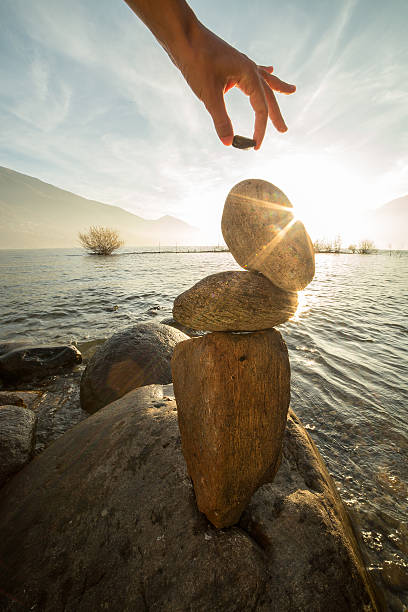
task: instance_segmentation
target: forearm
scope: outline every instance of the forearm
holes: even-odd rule
[[[193,42],[197,35],[198,31],[202,26],[191,9],[184,0],[124,0],[138,17],[143,21],[166,51],[174,63],[179,64],[180,58],[187,50],[193,46]]]

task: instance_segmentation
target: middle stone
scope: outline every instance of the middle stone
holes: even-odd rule
[[[283,290],[275,286],[263,275],[255,272],[241,271],[227,271],[208,276],[180,295],[174,300],[173,316],[179,323],[194,329],[212,331],[255,331],[272,328],[287,321],[295,313],[298,302],[297,293]]]
[[[212,333],[202,337],[183,341],[176,345],[172,360],[173,385],[177,404],[183,454],[194,486],[198,507],[216,527],[227,527],[237,522],[254,492],[264,483],[272,480],[279,466],[282,443],[290,397],[290,368],[286,344],[276,329],[249,333]]]

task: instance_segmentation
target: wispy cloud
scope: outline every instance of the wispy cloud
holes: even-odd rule
[[[245,2],[224,3],[200,0],[191,2],[201,19],[255,60],[275,64],[278,75],[298,84],[297,94],[279,99],[290,129],[286,135],[276,134],[272,127],[260,153],[244,153],[222,147],[217,138],[208,115],[154,39],[123,2],[56,0],[4,0],[0,9],[0,28],[4,28],[4,42],[0,49],[0,77],[5,85],[0,101],[0,162],[91,198],[118,204],[148,218],[170,213],[197,224],[219,223],[225,195],[235,182],[251,176],[269,179],[291,193],[302,210],[312,205],[311,191],[320,198],[319,211],[331,197],[340,214],[342,204],[329,192],[330,184],[322,186],[319,164],[334,177],[353,182],[362,208],[361,190],[367,185],[364,206],[375,205],[408,190],[405,168],[408,132],[405,107],[407,91],[405,72],[408,59],[408,45],[402,23],[408,9],[402,2],[399,15],[389,6],[376,7],[368,0],[350,0],[344,3],[296,2],[272,7],[267,0],[251,5]],[[230,92],[228,104],[236,130],[251,135],[254,120],[247,101],[239,92]]]

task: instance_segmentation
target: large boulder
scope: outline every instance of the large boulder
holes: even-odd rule
[[[152,384],[168,384],[172,381],[170,363],[174,348],[178,342],[188,339],[187,335],[172,327],[158,323],[149,322],[135,325],[116,333],[103,344],[90,359],[81,379],[80,398],[82,409],[91,414],[135,388]]]
[[[349,521],[338,495],[314,445],[294,415],[288,419],[282,465],[274,483],[262,486],[252,500],[238,526],[216,530],[197,509],[193,490],[181,452],[175,401],[169,398],[169,389],[155,385],[137,389],[85,420],[57,440],[10,481],[0,493],[0,554],[2,573],[0,608],[6,611],[20,610],[93,612],[97,610],[191,612],[208,610],[231,612],[254,610],[262,612],[324,611],[337,612],[366,612],[377,609]]]
[[[8,478],[23,467],[32,457],[34,453],[35,435],[35,430],[37,418],[34,412],[24,407],[16,405],[4,405],[0,407],[0,487],[6,482]]]
[[[300,291],[313,279],[315,268],[313,245],[302,222],[294,217],[292,206],[287,197],[280,189],[264,180],[249,179],[239,183],[232,188],[226,199],[221,223],[224,239],[237,263],[246,269],[261,272],[275,285],[287,291]]]
[[[64,371],[71,369],[82,361],[81,354],[75,346],[71,345],[54,345],[32,346],[25,346],[11,345],[18,347],[0,354],[0,377],[5,383],[15,385],[25,381],[40,380]]]
[[[193,338],[181,343],[176,347],[172,360],[172,370],[183,452],[194,487],[198,507],[216,527],[227,527],[237,522],[255,490],[264,482],[272,480],[279,465],[290,397],[290,368],[287,348],[280,333],[273,328],[265,331],[237,334],[221,332],[208,334],[200,338]]]
[[[202,279],[192,287],[178,296],[174,301],[173,315],[176,320],[187,327],[201,330],[218,331],[255,331],[269,329],[285,322],[295,314],[298,302],[297,293],[285,291],[275,286],[262,274],[242,271],[227,271],[210,275]]]

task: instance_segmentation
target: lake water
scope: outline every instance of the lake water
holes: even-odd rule
[[[368,567],[376,581],[385,589],[389,610],[406,610],[408,603],[408,356],[408,251],[370,255],[317,254],[315,279],[300,295],[300,306],[293,320],[279,327],[288,345],[292,370],[292,407],[302,420],[317,444],[348,508],[361,540]],[[204,276],[218,271],[239,269],[229,253],[132,253],[103,258],[84,255],[77,249],[67,250],[0,251],[0,341],[25,340],[35,343],[81,341],[105,337],[138,321],[160,320],[171,315],[173,299]]]

